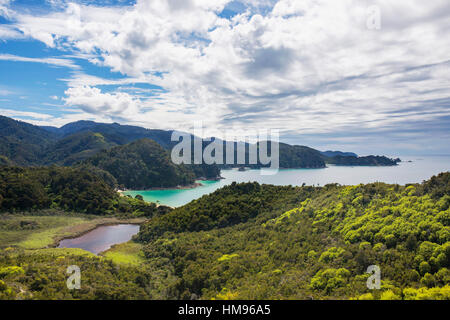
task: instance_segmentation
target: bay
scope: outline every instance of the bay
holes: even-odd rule
[[[233,182],[258,182],[262,184],[285,185],[299,186],[304,185],[323,185],[331,183],[338,183],[344,185],[355,185],[363,183],[380,182],[395,184],[419,183],[428,179],[432,176],[450,170],[450,156],[406,156],[400,157],[403,161],[397,166],[380,167],[358,166],[338,166],[330,165],[322,169],[282,169],[273,175],[262,175],[260,170],[239,171],[235,169],[229,170],[222,170],[221,175],[224,179],[217,181],[197,181],[203,185],[193,189],[176,189],[141,191],[126,191],[124,195],[130,195],[134,197],[139,194],[143,196],[144,200],[174,207],[181,206],[212,192]]]

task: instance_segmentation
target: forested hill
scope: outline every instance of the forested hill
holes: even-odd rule
[[[125,145],[144,138],[153,140],[166,150],[170,152],[172,148],[177,142],[171,141],[173,131],[155,130],[126,125],[98,123],[91,121],[80,121],[68,124],[60,128],[50,127],[39,127],[5,117],[0,117],[0,149],[1,163],[15,164],[24,166],[57,164],[62,165],[71,165],[79,161],[83,161],[103,150],[107,150],[115,146]],[[303,146],[279,143],[280,155],[280,168],[323,168],[328,163],[344,165],[395,165],[396,161],[383,157],[347,157],[347,153],[334,152],[330,153],[322,153],[315,149]],[[249,158],[250,144],[245,143],[245,164],[237,164],[227,165],[195,166],[191,168],[197,176],[197,178],[214,176],[214,173],[218,171],[218,167],[237,167],[246,166],[254,168],[258,168],[266,166],[259,162],[255,165],[250,163]],[[235,143],[235,159],[237,159],[237,143]],[[209,144],[203,142],[203,149]]]
[[[384,157],[377,157],[373,156],[365,157],[358,157],[355,153],[336,151],[328,151],[322,152],[306,146],[295,145],[291,145],[284,143],[279,143],[280,157],[280,168],[321,168],[325,167],[326,163],[345,165],[366,165],[370,166],[387,165],[395,165],[398,161]],[[77,121],[79,122],[70,123],[60,128],[49,127],[45,127],[45,129],[60,136],[65,137],[78,133],[85,132],[94,132],[102,134],[106,140],[117,145],[122,145],[143,138],[148,138],[155,141],[168,151],[178,142],[171,141],[172,131],[157,130],[145,129],[140,127],[134,126],[121,125],[116,123],[112,124],[97,123],[92,121]],[[250,164],[249,157],[249,152],[250,144],[245,143],[245,166],[253,168],[259,168],[265,166],[260,164],[258,159],[258,164]],[[237,160],[237,143],[234,144],[235,156]],[[230,167],[230,165],[220,165],[220,167]],[[236,164],[231,167],[237,167],[242,166]],[[203,149],[207,144],[203,143]],[[227,156],[225,151],[224,158]],[[192,136],[193,140],[196,137]]]
[[[42,158],[43,164],[55,164],[69,166],[93,156],[102,150],[109,149],[117,145],[117,144],[105,138],[101,133],[96,133],[87,131],[85,132],[76,133],[70,136],[63,138],[46,148],[45,154]]]
[[[0,211],[10,213],[0,216],[2,236],[18,236],[24,231],[35,238],[45,236],[40,215],[60,217],[103,215],[150,218],[142,227],[135,242],[128,243],[126,247],[135,250],[126,254],[139,256],[139,261],[129,265],[88,254],[82,250],[51,249],[28,250],[0,243],[5,249],[0,251],[0,299],[262,299],[450,299],[450,172],[443,173],[423,183],[404,186],[376,183],[354,186],[327,185],[323,187],[301,187],[262,185],[255,183],[232,184],[174,210],[126,197],[119,197],[97,172],[85,168],[55,167],[39,168],[0,167]],[[86,290],[68,290],[65,283],[67,265],[79,265],[83,268]],[[367,289],[367,267],[377,265],[381,271],[381,290]]]
[[[12,162],[18,165],[27,165],[39,163],[44,156],[44,149],[56,142],[57,137],[53,134],[39,127],[23,122],[14,120],[0,115],[0,155],[8,159],[8,161]]]
[[[314,149],[304,146],[293,146],[282,143],[279,144],[280,162],[280,168],[325,168],[325,162],[321,159],[320,152]]]
[[[280,187],[251,183],[230,185],[192,202],[165,215],[153,218],[140,229],[139,240],[146,245],[144,250],[150,266],[170,270],[176,278],[164,282],[165,292],[172,292],[171,298],[230,299],[450,299],[450,173],[446,172],[421,184],[403,186],[378,183],[354,186],[328,185],[324,187]],[[369,290],[366,285],[369,275],[365,272],[371,264],[381,268],[381,290]]]
[[[106,173],[96,168],[77,168],[52,166],[48,167],[25,168],[17,167],[0,167],[0,213],[8,212],[8,213],[36,211],[46,209],[58,210],[96,215],[127,214],[138,216],[151,216],[160,212],[165,212],[169,208],[150,204],[140,200],[119,196],[112,186],[104,180]]]
[[[147,139],[142,139],[123,146],[115,147],[111,149],[102,151],[91,158],[83,162],[83,164],[88,164],[102,169],[112,174],[117,180],[118,184],[131,189],[144,189],[154,187],[173,187],[179,185],[185,185],[194,183],[195,179],[193,172],[183,165],[177,166],[171,161],[169,153],[153,140]]]
[[[93,132],[100,133],[109,141],[118,145],[123,145],[144,138],[152,139],[166,149],[168,149],[174,144],[171,141],[172,131],[149,129],[136,126],[125,125],[121,125],[117,123],[110,124],[98,123],[91,121],[78,121],[64,125],[60,128],[50,127],[52,128],[46,127],[46,129],[51,131],[62,137],[67,137],[76,133]]]
[[[168,151],[162,148],[159,144],[152,140],[148,139],[141,139],[126,145],[115,147],[111,149],[102,151],[96,155],[83,162],[83,165],[89,165],[97,167],[108,172],[116,178],[119,185],[132,189],[142,189],[158,187],[172,187],[193,184],[198,175],[210,178],[217,178],[220,174],[219,170],[212,172],[204,172],[200,170],[196,172],[190,167],[183,165],[177,165],[172,162]]]
[[[131,126],[122,126],[118,124],[100,124],[89,121],[81,121],[69,124],[60,128],[46,127],[42,128],[1,116],[0,121],[0,165],[42,166],[47,165],[80,166],[89,166],[91,170],[95,170],[91,164],[95,162],[100,165],[99,169],[106,168],[115,175],[115,179],[128,188],[174,187],[180,185],[192,184],[198,178],[217,179],[221,173],[217,165],[199,165],[179,166],[172,163],[169,157],[169,151],[161,146],[169,147],[171,131],[152,130]],[[102,158],[101,162],[98,157],[94,159],[89,159],[97,155]],[[121,146],[113,152],[106,152]]]

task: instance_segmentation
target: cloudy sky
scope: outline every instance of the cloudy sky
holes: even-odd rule
[[[0,0],[0,114],[40,125],[60,126],[79,119],[140,125],[150,128],[187,130],[201,120],[209,133],[220,136],[221,130],[280,129],[282,141],[325,149],[339,149],[368,154],[450,154],[450,4],[448,0],[239,0],[96,0]]]

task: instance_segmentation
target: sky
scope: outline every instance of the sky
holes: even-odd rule
[[[362,154],[414,155],[427,154],[450,154],[450,4],[448,0],[242,0],[238,1],[220,0],[0,0],[0,114],[38,125],[60,126],[78,120],[137,125],[152,128],[191,131],[195,124],[203,123],[205,136],[223,137],[224,130],[249,131],[280,130],[280,141],[327,150],[353,151]]]

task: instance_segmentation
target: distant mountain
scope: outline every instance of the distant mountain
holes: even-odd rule
[[[79,121],[71,123],[65,125],[60,128],[46,127],[42,127],[50,132],[55,133],[61,137],[66,137],[77,133],[88,132],[93,132],[102,134],[109,142],[118,145],[122,145],[144,138],[152,139],[166,149],[170,148],[175,144],[171,141],[172,131],[148,129],[136,126],[122,125],[115,123],[110,124],[102,123],[98,123],[91,121]]]
[[[52,133],[56,135],[60,134],[59,133],[60,128],[49,126],[39,126],[40,128]]]
[[[141,139],[126,145],[115,147],[111,149],[102,151],[82,163],[97,167],[108,172],[117,179],[118,184],[131,189],[146,189],[156,187],[174,187],[180,185],[186,185],[194,183],[196,177],[193,171],[184,165],[175,165],[171,160],[169,152],[163,148],[157,143],[150,139]]]
[[[58,129],[58,133],[62,135],[63,136],[65,136],[80,132],[81,131],[90,130],[97,126],[99,124],[93,121],[89,121],[81,120],[82,121],[78,121],[67,124]]]
[[[67,136],[75,133],[88,132],[92,132],[101,133],[106,140],[117,145],[123,145],[138,139],[147,138],[154,140],[164,148],[170,151],[178,142],[171,141],[173,130],[169,131],[147,129],[135,126],[122,125],[115,123],[112,124],[98,123],[91,121],[78,121],[65,125],[55,132],[61,136]],[[280,142],[280,166],[284,168],[318,168],[325,167],[325,163],[321,157],[320,152],[311,148],[303,146],[291,146]],[[210,171],[206,176],[213,176],[216,170],[215,166],[193,166],[192,169],[199,174]],[[261,164],[251,165],[248,157],[250,144],[245,143],[246,154],[245,159],[245,166],[256,168],[262,167]],[[237,159],[237,143],[235,143],[235,159]],[[45,128],[54,133],[56,128]],[[203,149],[209,144],[205,141],[203,145]],[[222,168],[231,166],[226,165],[218,165]],[[230,165],[233,167],[239,166],[237,165]],[[196,138],[192,135],[192,139]],[[207,169],[212,167],[212,170]]]
[[[21,121],[17,121],[0,115],[0,155],[7,157],[11,161],[19,165],[39,164],[44,154],[44,150],[52,144],[56,142],[57,138],[55,134],[41,128]]]
[[[279,164],[280,168],[325,168],[325,163],[319,151],[305,146],[294,145],[294,146],[283,143],[274,143],[278,144],[279,152]],[[264,141],[265,142],[258,142],[256,147],[257,155],[257,164],[250,162],[250,148],[255,146],[248,143],[234,143],[234,154],[235,164],[228,164],[218,165],[222,168],[232,168],[237,167],[242,168],[246,167],[254,169],[257,169],[270,166],[261,162],[259,156],[260,143],[267,143],[268,154],[271,155],[271,147],[272,143]],[[238,144],[242,145],[245,150],[244,163],[237,164],[238,154]],[[224,145],[224,155],[223,163],[226,163],[227,153],[226,154],[225,142],[221,141]]]
[[[12,163],[23,166],[58,164],[56,165],[72,165],[92,157],[104,150],[109,150],[113,147],[126,145],[141,139],[150,139],[156,142],[164,152],[170,152],[178,142],[171,140],[173,131],[157,130],[127,125],[100,123],[89,121],[79,121],[67,124],[59,128],[46,126],[40,127],[23,122],[0,116],[0,156],[5,157],[0,160],[0,164],[5,163]],[[279,148],[280,153],[279,164],[281,168],[324,168],[326,163],[342,165],[396,165],[396,161],[388,158],[371,156],[358,158],[354,153],[335,151],[329,151],[321,152],[305,146],[291,145],[280,143]],[[235,167],[243,167],[260,168],[265,166],[258,160],[258,164],[251,164],[249,152],[252,145],[240,142],[235,144],[235,163],[230,165],[186,165],[189,172],[194,174],[195,178],[214,178],[218,176],[220,168]],[[237,144],[245,146],[245,159],[244,163],[237,164]],[[203,141],[203,150],[210,142]],[[155,166],[151,167],[156,170]]]
[[[300,146],[296,145],[292,146],[284,143],[280,143],[279,147],[280,157],[280,168],[325,168],[325,163],[322,158],[320,152],[314,149],[304,146]]]
[[[49,147],[45,153],[44,160],[43,160],[45,164],[58,164],[67,166],[86,159],[98,153],[99,151],[108,149],[118,145],[113,142],[108,141],[101,133],[96,133],[88,131],[86,132],[80,132],[61,139]]]
[[[359,156],[355,153],[351,152],[331,151],[323,151],[325,152],[320,152],[323,156],[328,157],[342,156],[345,157],[357,157]]]
[[[369,156],[364,157],[342,156],[336,156],[331,158],[327,158],[326,161],[329,164],[348,166],[392,166],[397,165],[397,163],[402,161],[399,159],[393,159],[383,156],[374,156]]]

